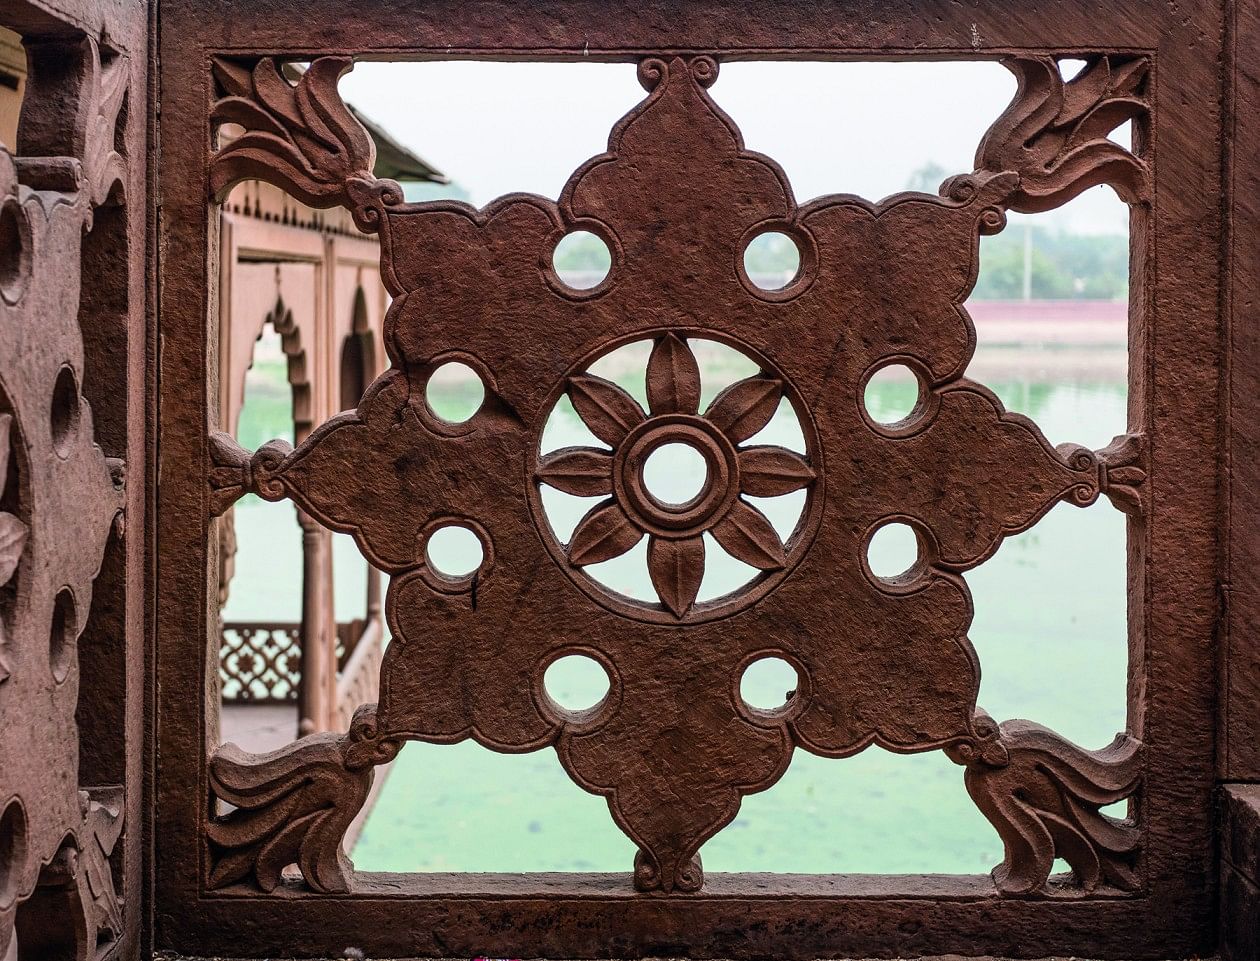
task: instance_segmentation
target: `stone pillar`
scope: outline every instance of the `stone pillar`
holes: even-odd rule
[[[301,681],[299,695],[299,736],[327,730],[332,706],[331,690],[335,687],[335,666],[332,662],[333,640],[331,636],[328,613],[330,589],[330,579],[327,572],[329,534],[303,512],[299,511],[303,548],[302,615],[300,632],[301,654]]]
[[[382,605],[382,589],[381,572],[369,563],[367,574],[366,607],[365,622],[381,619]]]

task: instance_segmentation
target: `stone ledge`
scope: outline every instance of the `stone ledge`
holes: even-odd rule
[[[1020,961],[1016,959],[993,956],[940,955],[908,958],[882,959],[835,959],[835,961]],[[156,951],[152,956],[153,961],[286,961],[286,959],[255,959],[191,956]],[[424,957],[402,958],[381,958],[356,954],[351,954],[319,960],[324,961],[474,961],[467,958],[438,958]],[[1087,958],[1054,956],[1037,961],[1092,961]],[[645,957],[633,961],[689,961],[689,959],[662,957]],[[574,959],[540,959],[540,961],[574,961]],[[1214,958],[1202,958],[1195,961],[1219,961]],[[500,959],[483,959],[483,961],[500,961]],[[623,961],[623,959],[607,959],[607,961]],[[723,959],[710,959],[710,961],[723,961]]]

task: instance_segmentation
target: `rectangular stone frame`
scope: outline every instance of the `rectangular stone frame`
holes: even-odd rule
[[[354,944],[373,956],[553,956],[890,957],[941,954],[1158,958],[1213,952],[1218,874],[1213,828],[1218,666],[1217,661],[1221,380],[1222,74],[1226,9],[1218,3],[1080,0],[1023,8],[1006,0],[873,0],[714,2],[576,0],[532,3],[401,0],[346,5],[332,0],[222,0],[211,17],[197,0],[166,0],[160,13],[160,233],[161,331],[156,568],[157,682],[154,947],[202,955],[321,956]],[[1131,228],[1130,429],[1150,436],[1149,514],[1130,526],[1129,571],[1130,652],[1129,729],[1145,743],[1145,787],[1137,803],[1143,832],[1145,890],[1134,896],[1013,899],[998,897],[988,877],[921,876],[710,875],[702,893],[664,897],[633,894],[624,874],[359,874],[351,896],[213,894],[202,889],[208,755],[217,742],[215,569],[205,478],[215,389],[213,219],[208,197],[210,58],[216,54],[347,54],[382,59],[465,58],[628,61],[661,50],[713,53],[726,59],[993,59],[1010,52],[1077,54],[1094,50],[1148,54],[1153,65],[1150,156],[1155,175],[1152,210],[1135,212]]]
[[[1230,7],[1225,60],[1228,106],[1225,151],[1226,224],[1224,237],[1225,267],[1222,306],[1226,331],[1224,408],[1226,440],[1222,522],[1226,537],[1222,576],[1223,631],[1221,657],[1218,775],[1224,784],[1220,801],[1220,954],[1232,961],[1248,961],[1260,956],[1260,648],[1255,639],[1260,620],[1260,538],[1257,534],[1260,511],[1260,2],[1245,0]]]

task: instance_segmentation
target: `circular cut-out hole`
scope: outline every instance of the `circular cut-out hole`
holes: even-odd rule
[[[80,402],[78,389],[73,370],[68,366],[63,366],[59,372],[54,385],[50,419],[53,447],[60,456],[66,457],[72,448],[80,417]]]
[[[744,267],[749,280],[760,289],[768,291],[780,290],[792,283],[800,271],[800,251],[794,240],[787,234],[775,231],[767,231],[756,236],[749,242],[744,251]]]
[[[553,270],[564,285],[575,290],[588,290],[597,286],[608,276],[612,262],[611,253],[606,243],[597,235],[589,231],[577,230],[567,234],[557,243],[552,256]]]
[[[73,596],[68,588],[62,588],[56,596],[50,633],[50,664],[54,678],[59,683],[65,680],[68,673],[77,636],[76,612]]]
[[[785,708],[795,694],[800,682],[798,672],[789,662],[781,658],[772,656],[758,659],[747,665],[740,679],[740,695],[745,704],[752,709],[762,711],[776,711]]]
[[[891,364],[877,370],[867,381],[864,392],[864,403],[868,416],[876,423],[891,427],[903,423],[914,414],[919,405],[921,389],[919,379],[911,368],[903,364]]]
[[[884,580],[894,580],[910,573],[920,560],[920,544],[918,536],[910,525],[900,522],[892,522],[879,527],[871,537],[867,547],[867,561],[872,574]]]
[[[26,858],[27,836],[27,825],[24,810],[16,797],[9,801],[0,817],[0,910],[12,905],[16,897],[19,880]]]
[[[453,580],[461,580],[470,576],[483,564],[484,550],[480,539],[472,529],[457,524],[438,528],[430,534],[425,549],[427,562],[430,568],[440,575]]]
[[[479,411],[484,401],[485,389],[480,376],[469,365],[456,361],[441,364],[431,373],[426,386],[426,400],[431,411],[438,417],[447,422],[457,424],[466,422]]]
[[[611,685],[607,672],[599,662],[590,656],[579,654],[570,654],[558,658],[548,666],[544,674],[544,687],[549,698],[561,709],[573,713],[588,711],[598,706],[608,694]]]
[[[643,480],[649,494],[662,505],[679,506],[692,501],[705,489],[708,479],[708,466],[702,454],[689,444],[674,442],[664,444],[650,452],[643,465]]]
[[[20,298],[23,288],[26,260],[29,254],[23,240],[21,225],[19,221],[20,209],[15,202],[0,203],[0,291],[8,301],[15,302]]]

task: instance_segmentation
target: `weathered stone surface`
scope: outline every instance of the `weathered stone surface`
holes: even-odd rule
[[[377,8],[228,4],[231,29],[174,0],[164,27],[164,165],[173,183],[164,307],[176,313],[166,356],[191,378],[211,374],[204,353],[206,200],[238,176],[258,176],[267,159],[215,170],[202,121],[230,91],[207,82],[208,63],[223,56],[250,73],[275,52],[606,58],[637,61],[649,97],[614,132],[607,155],[580,169],[558,201],[516,195],[477,212],[456,204],[408,205],[363,175],[368,166],[336,119],[294,184],[316,202],[346,203],[380,232],[394,303],[389,322],[393,365],[354,412],[318,428],[298,447],[211,459],[212,439],[182,431],[205,420],[201,397],[168,393],[163,543],[196,546],[233,489],[290,497],[320,521],[355,534],[361,549],[393,578],[387,608],[395,641],[384,664],[375,738],[472,739],[505,752],[553,746],[578,783],[605,796],[640,850],[633,893],[624,876],[407,877],[359,875],[259,891],[247,878],[207,893],[210,863],[159,863],[161,943],[229,952],[225,927],[247,925],[258,951],[328,955],[346,931],[377,953],[517,954],[523,930],[535,955],[910,956],[954,951],[1147,957],[1209,951],[1217,870],[1211,839],[1219,458],[1220,310],[1220,197],[1220,6],[1174,11],[1155,1],[1117,11],[1079,0],[1027,11],[992,2],[787,3],[478,5],[475,17],[442,1]],[[1000,229],[1003,209],[1042,209],[1095,182],[1112,183],[1133,205],[1131,433],[1103,451],[1053,447],[964,374],[975,343],[963,312],[980,232]],[[774,163],[742,150],[735,127],[706,98],[721,58],[904,54],[1006,57],[1025,84],[981,151],[976,168],[932,195],[902,195],[874,205],[841,195],[798,206]],[[1032,727],[995,725],[976,711],[977,666],[966,639],[970,603],[961,575],[1061,499],[1087,504],[1104,493],[1132,515],[1130,728],[1110,749],[1083,753]],[[1000,823],[1012,868],[991,879],[702,877],[696,849],[733,816],[741,795],[771,785],[796,747],[842,758],[874,742],[906,751],[949,748]],[[685,526],[638,497],[636,431],[690,432],[735,477],[742,421],[755,422],[756,397],[717,417],[691,407],[687,360],[670,339],[719,338],[751,357],[808,426],[803,462],[749,471],[755,485],[803,481],[805,520],[776,546],[747,514],[731,536],[765,571],[745,592],[706,605],[691,594],[701,560]],[[607,499],[577,544],[558,543],[535,505],[538,482],[603,487],[603,463],[585,452],[562,464],[537,462],[536,437],[553,403],[576,392],[613,450]],[[167,708],[158,818],[171,843],[200,848],[212,825],[182,785],[207,783],[206,722],[178,707],[202,693],[166,663],[159,666]],[[634,336],[652,340],[664,370],[639,413],[585,379],[599,355]],[[587,714],[566,714],[547,702],[538,674],[566,645],[602,662],[613,680],[610,698]],[[194,551],[173,568],[159,628],[190,662],[201,658],[205,558]],[[657,604],[634,603],[607,593],[585,569],[639,533],[655,539]],[[920,373],[923,404],[906,425],[869,424],[858,399],[865,375],[896,356]],[[730,677],[764,648],[798,665],[802,682],[784,710],[767,718],[741,709]],[[486,384],[487,403],[468,425],[442,425],[422,403],[426,377],[450,356],[469,362]],[[578,225],[598,232],[614,251],[610,279],[584,294],[563,289],[547,263],[551,244]],[[802,274],[776,295],[752,290],[738,267],[742,242],[772,225],[802,246]],[[918,526],[922,560],[905,579],[876,580],[860,561],[866,536],[892,517]],[[453,518],[481,536],[487,560],[475,578],[441,580],[423,557],[426,534]],[[748,491],[730,481],[688,524],[716,531]],[[328,744],[285,757],[286,778],[326,761]],[[1051,61],[1084,51],[1088,66],[1076,84],[1062,82]],[[1112,144],[1098,126],[1135,117],[1135,149]],[[1098,807],[1133,793],[1132,820],[1109,822]],[[301,97],[335,119],[336,97],[315,88],[321,69]],[[334,842],[305,833],[322,846],[311,865],[339,864]],[[1046,881],[1052,856],[1066,856],[1075,876]],[[294,168],[292,151],[278,151],[278,183]],[[275,135],[303,151],[300,130]]]
[[[0,957],[17,941],[17,958],[84,961],[104,955],[135,956],[139,948],[141,901],[144,625],[145,347],[147,20],[143,7],[91,0],[39,3],[16,0],[0,7],[0,24],[23,32],[28,70],[16,143],[0,144]]]

